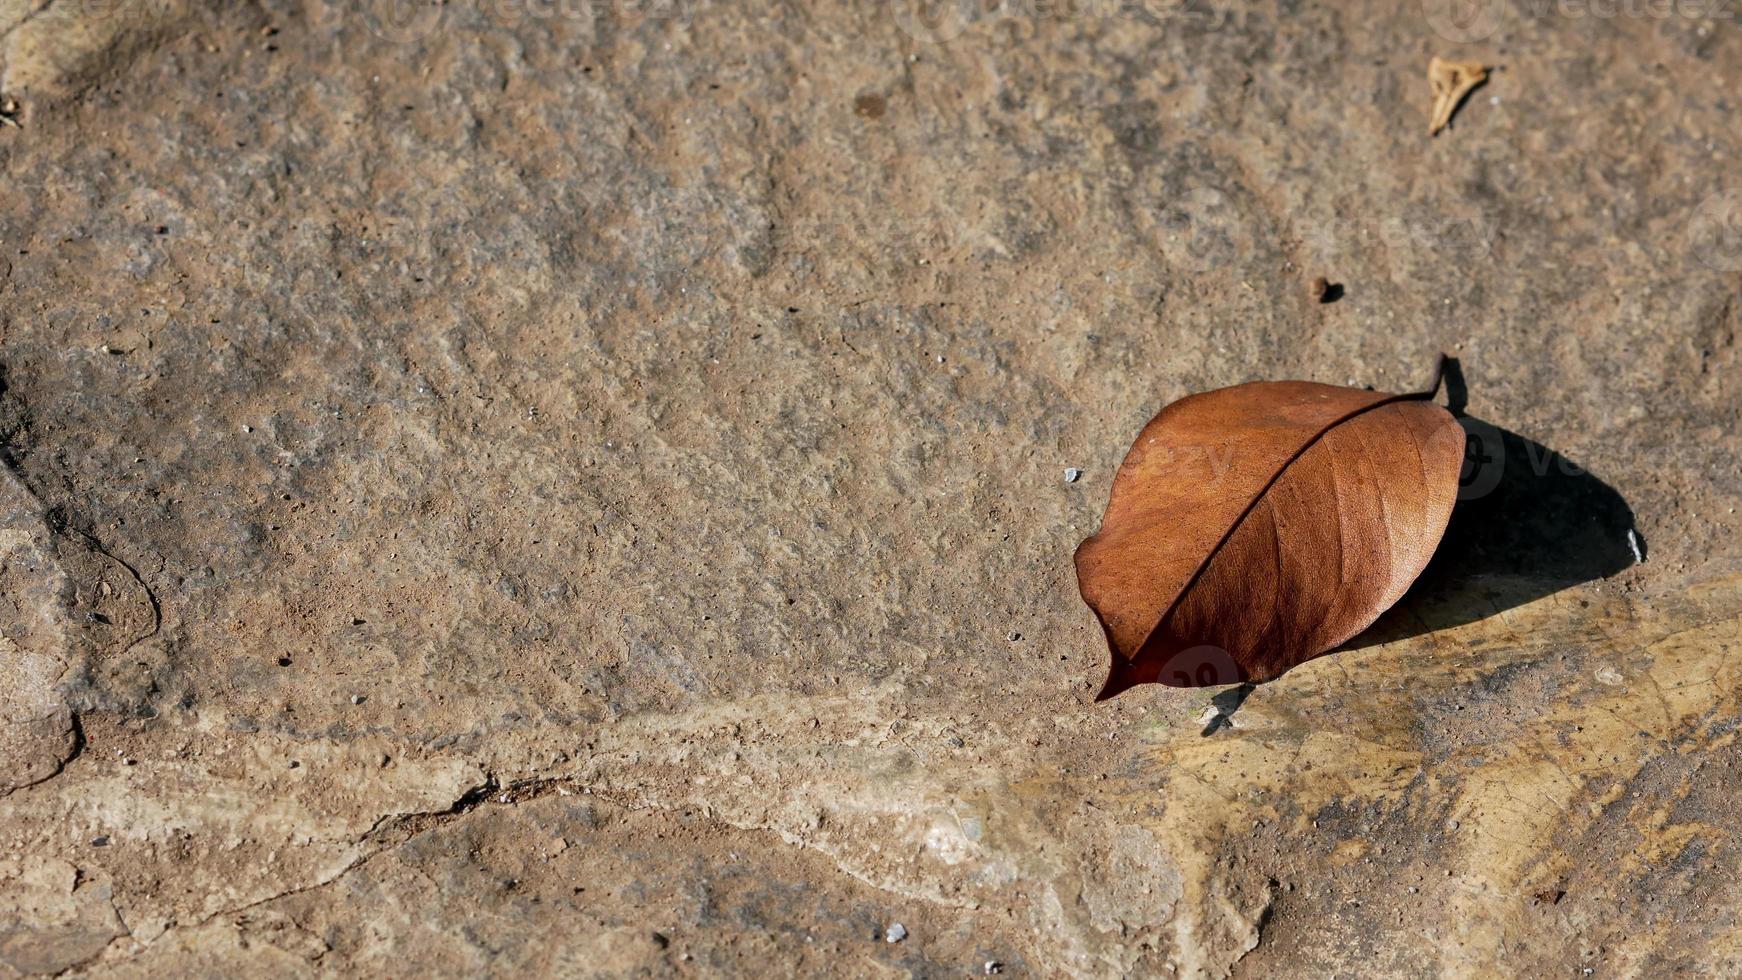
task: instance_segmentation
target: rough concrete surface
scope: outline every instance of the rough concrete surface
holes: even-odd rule
[[[1724,976],[1742,972],[1741,567],[1737,334],[1742,324],[1742,10],[1735,3],[1205,4],[1192,0],[844,4],[710,0],[338,1],[0,0],[0,919],[0,975],[918,975],[1267,976]],[[1505,476],[1468,492],[1437,566],[1363,644],[1295,670],[1205,725],[1211,692],[1144,687],[1097,706],[1106,649],[1075,589],[1070,552],[1096,526],[1114,468],[1141,422],[1174,397],[1258,377],[1415,388],[1441,349],[1456,354]],[[1443,134],[1427,137],[1432,56],[1496,66]]]

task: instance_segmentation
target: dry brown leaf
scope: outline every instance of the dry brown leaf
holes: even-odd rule
[[[1428,77],[1435,99],[1430,120],[1430,136],[1435,135],[1448,125],[1454,112],[1468,93],[1487,80],[1487,66],[1477,62],[1450,62],[1435,56],[1430,61]]]
[[[1402,395],[1299,381],[1250,383],[1186,397],[1165,407],[1141,431],[1115,477],[1100,531],[1079,545],[1075,559],[1081,593],[1102,624],[1113,662],[1101,700],[1146,681],[1186,687],[1268,680],[1351,639],[1400,598],[1426,564],[1445,529],[1457,493],[1465,443],[1463,431],[1447,410],[1429,401],[1438,388],[1437,376],[1431,391]]]

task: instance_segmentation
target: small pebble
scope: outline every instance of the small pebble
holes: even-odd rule
[[[366,699],[365,695],[355,694],[351,696],[350,700],[353,705],[361,705]]]
[[[1074,483],[1081,477],[1081,471],[1076,468],[1066,468],[1064,471],[1064,480],[1068,483]]]
[[[994,960],[987,960],[984,965],[984,971],[986,975],[994,975],[1002,972],[1003,965],[1000,961]]]
[[[90,842],[91,846],[98,847],[104,847],[109,845],[111,839],[106,835],[101,835],[92,838]]]
[[[1310,294],[1315,301],[1321,304],[1334,303],[1343,296],[1344,291],[1341,284],[1332,282],[1322,275],[1313,280],[1310,286]]]
[[[886,941],[891,944],[900,942],[905,939],[908,933],[905,926],[898,922],[891,925],[886,932]]]

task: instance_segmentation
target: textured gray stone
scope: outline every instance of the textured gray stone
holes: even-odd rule
[[[1736,10],[1596,15],[1499,3],[1468,24],[1424,4],[1204,7],[1189,3],[944,5],[942,20],[895,5],[381,3],[0,2],[0,94],[18,102],[0,129],[1,606],[0,973],[940,974],[1228,976],[1734,972],[1742,968],[1737,886],[1738,562],[1737,328],[1742,322]],[[1497,510],[1470,541],[1538,535],[1524,567],[1491,550],[1408,598],[1369,645],[1311,663],[1226,709],[1213,693],[1145,688],[1095,706],[1106,654],[1069,565],[1137,426],[1171,398],[1258,377],[1415,388],[1441,349],[1462,357],[1471,413],[1558,452],[1613,489],[1650,547],[1646,563],[1593,580],[1573,558],[1626,547],[1625,532],[1563,500],[1549,519]],[[1425,136],[1432,54],[1500,65],[1438,139]],[[1308,286],[1323,275],[1346,293],[1321,305]],[[913,933],[898,945],[874,937],[898,919]],[[1510,451],[1511,472],[1555,463]]]

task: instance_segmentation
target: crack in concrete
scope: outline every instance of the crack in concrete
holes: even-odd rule
[[[87,745],[79,713],[68,710],[73,739],[72,746],[65,756],[59,760],[51,771],[41,777],[31,781],[15,785],[0,792],[0,799],[20,790],[42,785],[59,776],[75,761],[81,756]]]
[[[50,9],[59,0],[44,0],[37,7],[28,11],[14,23],[3,31],[0,31],[0,43],[4,43],[17,31],[36,18]]]
[[[173,931],[202,928],[221,918],[238,915],[274,902],[319,890],[337,882],[383,854],[403,846],[411,840],[466,814],[487,800],[500,787],[493,774],[487,774],[484,782],[469,789],[444,810],[382,815],[358,840],[359,845],[385,830],[396,830],[409,826],[414,828],[397,839],[356,857],[339,870],[326,878],[208,914],[186,925],[172,924],[151,941],[144,942],[140,949],[121,959],[130,960],[151,947],[159,939]],[[116,942],[133,936],[130,930],[110,939],[103,949],[59,972],[55,977],[95,962],[106,954]],[[122,919],[117,908],[117,918]]]
[[[29,428],[28,406],[24,406],[16,427],[6,432],[0,442],[0,468],[4,468],[38,509],[42,523],[52,537],[64,540],[75,540],[123,569],[142,592],[150,610],[150,625],[146,630],[125,643],[113,656],[124,657],[140,644],[158,635],[163,627],[162,605],[155,591],[134,564],[116,554],[96,534],[81,527],[69,516],[66,507],[49,503],[27,473],[11,441]],[[48,775],[12,790],[41,785],[63,774],[71,763],[78,759],[87,745],[79,712],[68,706],[74,738],[72,747]],[[21,26],[49,9],[58,0],[46,0],[0,36],[0,44]],[[6,379],[4,365],[0,365],[0,397],[12,391]]]
[[[105,955],[116,941],[133,936],[131,928],[114,901],[112,891],[107,901],[116,923],[120,926],[121,932],[109,938],[103,946],[90,954],[64,966],[48,975],[52,977],[60,977],[90,965]],[[76,877],[74,888],[75,892],[80,882]],[[82,871],[75,874],[82,875]]]
[[[840,873],[871,888],[903,898],[959,911],[979,911],[978,903],[956,902],[901,889],[872,879],[843,865],[838,857],[772,825],[737,823],[720,817],[704,804],[687,807],[622,794],[584,782],[574,776],[535,777],[512,780],[504,786],[493,773],[486,773],[485,781],[467,790],[449,806],[441,810],[381,815],[358,839],[359,844],[381,837],[383,844],[347,862],[342,868],[322,879],[208,914],[186,925],[173,924],[122,961],[133,959],[171,931],[202,928],[220,919],[241,914],[286,899],[316,892],[335,884],[382,855],[400,849],[412,841],[485,808],[510,807],[566,791],[566,795],[596,798],[626,811],[661,813],[692,811],[731,830],[772,834],[788,844],[820,855]],[[114,938],[101,950],[62,973],[96,962],[118,941],[133,936],[130,931]]]

